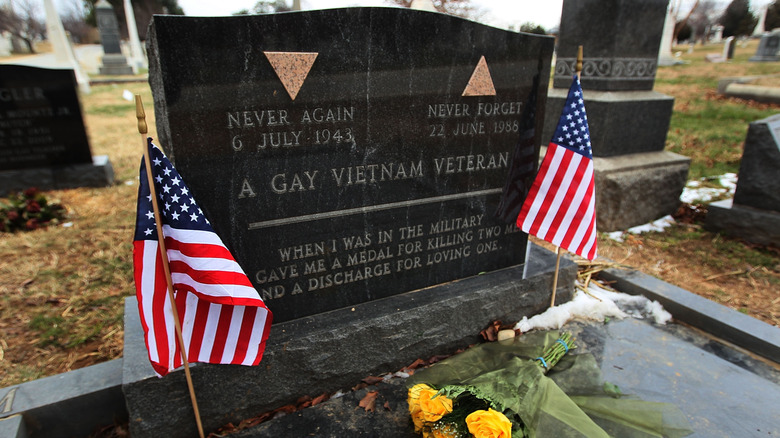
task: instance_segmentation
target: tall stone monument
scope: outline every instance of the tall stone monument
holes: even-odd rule
[[[568,0],[563,5],[553,86],[548,97],[543,140],[551,137],[572,79],[578,46],[584,47],[584,61],[581,77],[590,128],[595,170],[597,225],[600,231],[620,230],[645,223],[674,212],[679,204],[679,196],[686,182],[690,159],[664,150],[673,104],[673,98],[653,91],[660,42],[666,16],[668,0],[649,0],[638,2],[631,0]]]
[[[126,75],[133,74],[133,68],[128,65],[126,57],[122,54],[121,49],[119,31],[117,19],[112,6],[107,0],[100,0],[95,6],[95,10],[99,33],[101,38],[101,42],[104,52],[102,59],[102,64],[99,68],[99,73],[106,75]]]
[[[705,225],[709,229],[733,235],[751,242],[767,245],[780,246],[780,167],[780,113],[767,118],[750,123],[744,146],[736,190],[733,200],[718,201],[709,205]]]
[[[222,17],[154,16],[149,33],[150,76],[159,140],[190,188],[182,203],[193,196],[274,314],[274,322],[260,367],[198,365],[192,369],[196,389],[205,387],[199,407],[209,430],[293,402],[303,395],[337,391],[369,375],[396,370],[421,357],[429,357],[475,341],[480,330],[493,319],[518,320],[548,307],[555,256],[528,249],[527,236],[515,227],[516,210],[534,176],[542,123],[537,114],[545,103],[554,39],[505,31],[444,14],[393,8],[350,8],[252,16]],[[191,411],[180,371],[160,379],[154,376],[141,340],[140,324],[129,303],[124,358],[125,393],[133,436],[192,436]],[[562,292],[570,297],[574,272],[570,264]]]

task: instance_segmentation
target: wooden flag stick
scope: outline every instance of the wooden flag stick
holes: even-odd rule
[[[560,261],[562,252],[560,247],[556,245],[556,261],[553,281],[551,299],[550,307],[554,307],[555,305],[556,292],[559,274]],[[582,70],[583,62],[583,45],[578,46],[578,51],[575,66],[575,73],[579,78]]]
[[[174,296],[173,286],[167,254],[165,246],[160,213],[152,173],[152,169],[147,140],[147,135],[148,130],[145,118],[145,114],[140,95],[136,94],[135,97],[136,109],[136,113],[138,121],[138,130],[141,135],[143,147],[147,178],[150,190],[153,209],[158,239],[159,249],[167,284],[168,296],[170,302],[176,333],[176,337],[183,362],[186,379],[188,387],[200,438],[204,438],[204,433],[193,384],[182,334],[180,321]]]

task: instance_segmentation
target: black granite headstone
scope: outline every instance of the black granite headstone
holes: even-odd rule
[[[126,75],[133,74],[133,69],[127,64],[127,60],[121,52],[120,36],[117,19],[113,7],[105,0],[99,0],[95,5],[95,13],[102,45],[105,55],[101,58],[102,64],[99,68],[99,73],[107,75]]]
[[[562,13],[554,82],[554,87],[568,89],[574,70],[578,45],[584,46],[584,57],[581,78],[583,90],[621,91],[630,90],[652,90],[656,72],[659,48],[667,10],[668,0],[579,0],[566,2]]]
[[[780,60],[780,29],[776,29],[770,33],[766,33],[762,36],[758,47],[755,54],[748,60],[752,62],[775,62]]]
[[[361,8],[256,16],[203,18],[154,16],[150,36],[150,75],[160,140],[219,234],[241,264],[279,322],[336,309],[514,265],[524,264],[527,235],[494,216],[515,155],[519,158],[516,174],[521,192],[533,176],[541,117],[534,119],[536,102],[545,102],[553,42],[551,38],[512,33],[441,14],[386,8]]]
[[[105,54],[121,54],[120,37],[117,19],[112,6],[106,0],[100,0],[95,6],[96,19],[100,35],[102,46]]]
[[[744,146],[737,185],[733,200],[729,199],[709,204],[704,228],[714,231],[722,231],[745,240],[763,245],[780,246],[780,181],[777,176],[780,171],[780,113],[775,115],[750,123]]]
[[[52,166],[92,163],[92,158],[82,118],[81,109],[76,89],[75,77],[72,70],[48,69],[15,65],[0,65],[0,171]]]
[[[741,161],[738,181],[734,197],[734,203],[752,207],[763,210],[770,210],[780,213],[780,160],[780,113],[767,118],[750,123],[744,146],[744,150]]]

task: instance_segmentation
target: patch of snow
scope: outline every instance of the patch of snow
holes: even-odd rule
[[[624,237],[624,232],[622,231],[617,231],[613,232],[607,233],[607,237],[618,242],[624,242],[623,235]]]
[[[688,182],[681,195],[680,200],[685,203],[708,202],[718,197],[728,194],[733,195],[736,189],[737,175],[733,173],[726,173],[726,174],[714,177],[701,178],[700,180],[693,180]],[[704,180],[716,180],[723,188],[701,187]]]
[[[719,183],[724,187],[728,189],[729,193],[733,194],[735,192],[737,180],[737,174],[733,173],[726,173],[719,178]]]
[[[664,324],[672,318],[657,301],[651,301],[643,296],[636,296],[607,290],[591,283],[587,289],[593,296],[587,294],[579,290],[575,291],[574,298],[569,302],[550,308],[543,313],[529,318],[525,317],[515,325],[514,329],[518,329],[525,332],[535,329],[547,330],[560,328],[567,322],[574,319],[580,319],[602,321],[608,318],[622,319],[628,317],[652,319],[656,324]]]
[[[660,232],[666,228],[674,224],[675,220],[672,216],[668,215],[657,220],[647,224],[645,224],[630,228],[625,231],[618,231],[607,233],[607,237],[618,242],[623,242],[624,240],[625,233],[638,234],[655,231]]]

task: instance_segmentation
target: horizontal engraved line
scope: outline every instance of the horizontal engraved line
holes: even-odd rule
[[[581,78],[582,80],[595,81],[613,81],[617,80],[636,81],[654,81],[655,79],[651,77],[600,77],[589,76]],[[571,75],[555,75],[553,79],[566,79],[571,81]]]
[[[441,196],[375,205],[313,214],[251,223],[247,226],[249,230],[253,230],[310,221],[335,218],[340,217],[364,213],[368,213],[396,208],[408,207],[473,197],[501,193],[502,188],[496,188]]]

